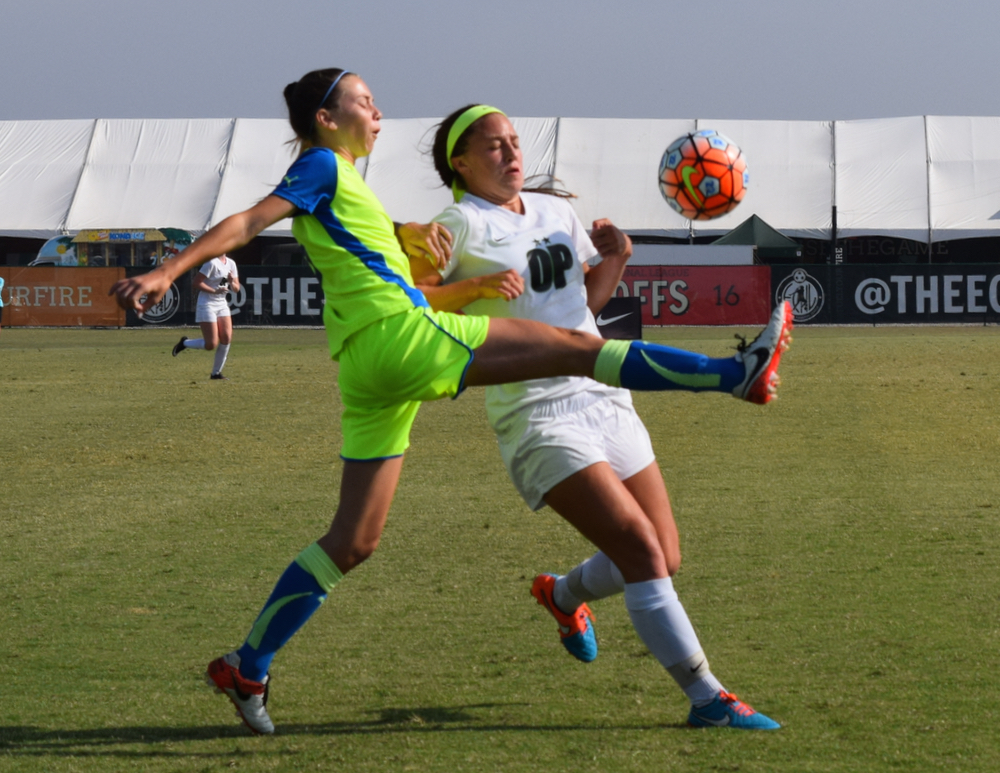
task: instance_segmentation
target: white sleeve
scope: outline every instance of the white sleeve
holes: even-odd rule
[[[600,255],[594,246],[589,234],[570,203],[564,199],[560,199],[567,209],[571,219],[570,234],[580,263],[589,263],[594,266],[602,261]]]
[[[450,206],[434,218],[434,222],[438,222],[446,227],[452,235],[452,255],[445,267],[441,271],[442,278],[446,280],[456,269],[466,248],[469,232],[469,226],[466,214],[458,204]]]

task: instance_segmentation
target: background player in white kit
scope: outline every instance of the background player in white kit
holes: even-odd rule
[[[670,581],[680,564],[679,540],[667,494],[645,427],[633,409],[630,393],[581,377],[560,377],[487,387],[487,411],[511,479],[529,506],[536,510],[548,504],[598,547],[600,551],[564,576],[538,575],[531,592],[558,620],[563,646],[584,663],[597,657],[597,643],[586,602],[624,591],[626,606],[638,635],[692,701],[689,725],[775,730],[780,725],[727,693],[711,671],[696,634]],[[445,184],[454,189],[456,202],[435,219],[452,234],[452,258],[439,276],[421,257],[411,261],[415,277],[434,308],[500,317],[521,317],[598,334],[594,316],[614,292],[632,250],[629,238],[607,220],[597,221],[590,237],[565,198],[523,191],[522,161],[516,133],[506,116],[492,107],[470,106],[452,114],[438,127],[433,150],[435,166]]]
[[[186,349],[216,350],[211,380],[227,380],[222,372],[232,341],[232,320],[227,298],[228,292],[238,293],[240,286],[236,263],[225,254],[204,264],[192,280],[192,288],[199,290],[196,312],[196,320],[200,325],[203,337],[199,339],[181,338],[172,351],[173,357]]]

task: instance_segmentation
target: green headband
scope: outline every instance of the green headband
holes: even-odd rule
[[[449,130],[446,149],[448,167],[454,171],[451,159],[455,146],[460,138],[474,122],[488,114],[497,113],[506,117],[504,113],[497,108],[486,105],[478,105],[468,109],[459,116]],[[458,186],[458,177],[452,184],[453,195],[456,202],[460,201],[464,193]]]

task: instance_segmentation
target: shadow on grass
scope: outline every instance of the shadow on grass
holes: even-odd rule
[[[203,752],[170,748],[138,749],[120,748],[136,744],[157,745],[244,738],[252,737],[244,726],[234,724],[223,726],[171,727],[138,726],[77,730],[56,730],[0,725],[0,755],[20,756],[115,757],[129,758],[158,757],[230,758],[234,755],[267,752],[262,748]],[[685,724],[648,725],[596,723],[560,724],[479,723],[471,710],[501,708],[527,704],[476,704],[456,707],[387,708],[371,713],[378,716],[366,721],[277,725],[276,737],[457,732],[560,732],[571,731],[681,729]],[[276,748],[275,753],[287,753]]]

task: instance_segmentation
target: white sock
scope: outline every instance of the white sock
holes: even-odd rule
[[[221,344],[216,348],[214,366],[212,375],[220,374],[226,361],[230,347],[230,344]]]
[[[184,341],[184,349],[198,349],[205,350],[205,343],[204,339],[189,339]]]
[[[711,672],[694,629],[668,577],[624,585],[625,604],[637,634],[653,655],[668,671],[696,707],[712,701],[723,688]]]
[[[554,590],[554,600],[561,609],[568,605],[570,612],[585,602],[605,598],[622,592],[625,584],[621,573],[608,556],[602,552],[598,552],[575,567],[566,575],[557,579]]]

